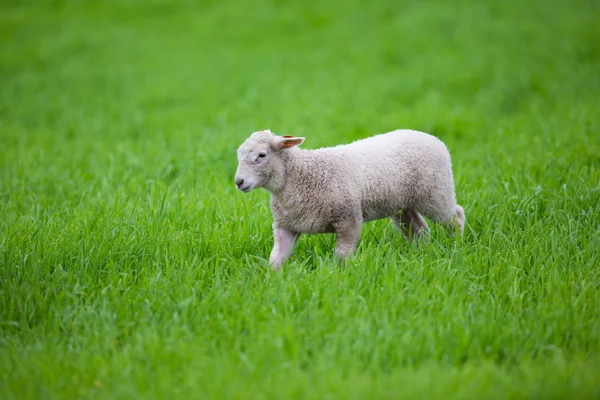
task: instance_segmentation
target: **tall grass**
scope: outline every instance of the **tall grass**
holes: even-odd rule
[[[327,1],[294,3],[252,2],[133,1],[7,1],[0,9],[0,384],[3,398],[414,398],[597,398],[600,394],[600,172],[600,85],[599,8],[594,2],[553,0],[549,2]],[[459,203],[465,207],[468,224],[464,241],[453,240],[435,227],[429,246],[410,246],[386,220],[365,225],[357,255],[341,270],[333,257],[334,237],[325,235],[303,237],[292,260],[277,274],[269,273],[267,259],[272,243],[267,193],[258,191],[245,195],[234,190],[235,149],[251,131],[265,129],[307,137],[305,148],[333,145],[398,128],[420,129],[437,135],[451,148]]]

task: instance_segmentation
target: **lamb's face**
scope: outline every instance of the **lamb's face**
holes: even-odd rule
[[[248,192],[256,188],[265,187],[268,189],[274,186],[272,181],[283,175],[282,174],[283,166],[280,152],[302,143],[305,139],[288,136],[276,136],[267,130],[253,133],[238,149],[237,153],[238,159],[238,167],[235,177],[235,182],[238,189],[244,192]]]
[[[256,188],[265,186],[272,175],[273,161],[273,152],[269,144],[269,140],[274,136],[269,132],[263,131],[252,134],[237,150],[238,161],[238,167],[235,177],[235,181],[237,188],[243,192],[248,192]]]

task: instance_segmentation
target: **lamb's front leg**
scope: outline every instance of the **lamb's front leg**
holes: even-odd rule
[[[342,221],[336,224],[336,248],[335,250],[336,254],[340,260],[345,260],[347,257],[355,252],[361,234],[362,222],[362,215],[357,215],[356,217],[349,220]]]
[[[273,225],[274,239],[274,245],[270,257],[270,263],[275,270],[279,270],[283,264],[291,255],[300,237],[300,234],[295,232],[290,231],[284,228],[279,227],[275,224]]]

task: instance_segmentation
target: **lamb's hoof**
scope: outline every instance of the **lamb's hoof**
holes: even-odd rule
[[[430,233],[428,229],[421,229],[415,233],[408,236],[405,236],[407,241],[411,244],[420,245],[426,245],[429,243],[430,239]]]
[[[349,256],[345,256],[337,254],[336,253],[337,264],[343,269],[344,269],[347,267]]]

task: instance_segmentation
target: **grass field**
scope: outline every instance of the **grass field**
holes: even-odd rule
[[[0,7],[0,388],[2,399],[103,398],[371,399],[492,398],[588,399],[600,395],[600,3],[586,0],[514,1],[229,1],[14,1],[4,1]],[[277,274],[269,274],[267,260],[272,243],[268,193],[259,190],[247,195],[235,190],[236,148],[253,130],[264,129],[306,137],[305,149],[334,145],[398,128],[413,128],[433,133],[447,143],[453,157],[458,199],[469,221],[464,240],[450,239],[437,227],[428,246],[412,246],[385,220],[366,225],[356,256],[343,270],[334,261],[332,235],[304,237],[291,261]]]

